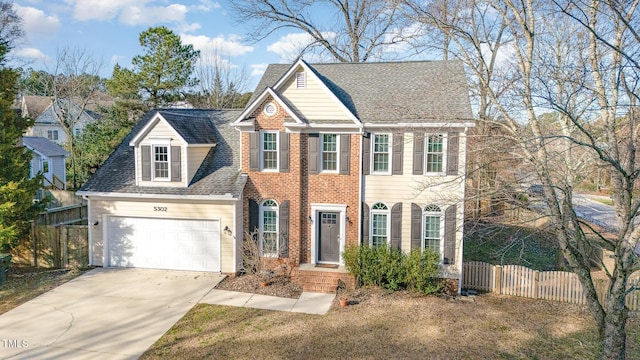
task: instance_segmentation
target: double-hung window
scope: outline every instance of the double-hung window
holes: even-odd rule
[[[335,134],[321,134],[322,146],[322,154],[321,152],[322,160],[321,162],[322,166],[322,171],[336,172],[338,168],[338,136]]]
[[[261,139],[262,170],[269,170],[278,171],[278,132],[262,132]]]
[[[263,256],[278,256],[278,204],[273,200],[265,200],[260,207],[261,253],[262,251]]]
[[[371,213],[371,246],[378,247],[389,244],[390,224],[390,216],[389,209],[386,204],[381,203],[377,203],[372,206]]]
[[[375,173],[387,174],[390,173],[391,145],[391,134],[373,134],[372,155],[372,172]]]
[[[445,137],[441,134],[428,134],[425,139],[426,147],[425,158],[426,162],[425,171],[428,174],[440,174],[444,172],[445,146]]]
[[[444,229],[443,222],[443,214],[441,209],[435,205],[427,205],[423,211],[423,228],[422,237],[423,239],[422,248],[434,251],[436,253],[442,256],[442,252],[441,248],[443,244]]]
[[[161,180],[169,180],[170,176],[169,171],[169,146],[165,145],[153,145],[153,173],[154,179]]]
[[[55,141],[59,139],[58,130],[48,130],[47,133],[47,137],[49,140],[53,140]]]

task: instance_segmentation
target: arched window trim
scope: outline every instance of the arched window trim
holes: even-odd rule
[[[277,257],[279,252],[279,205],[274,199],[266,199],[260,204],[259,213],[260,239],[259,243],[261,255],[267,257]]]
[[[428,204],[423,208],[422,217],[422,224],[421,249],[425,250],[426,234],[426,223],[428,217],[439,217],[439,234],[438,243],[439,241],[438,251],[441,263],[443,261],[444,247],[444,232],[445,228],[444,217],[444,212],[441,207],[434,204]]]
[[[376,237],[383,237],[385,238],[384,242],[389,248],[390,244],[390,232],[391,220],[390,207],[382,202],[377,202],[372,205],[370,213],[370,230],[369,245],[374,246]],[[384,221],[384,229],[379,229],[376,227],[378,218],[382,218],[381,222]],[[384,234],[378,235],[382,230],[384,230]]]

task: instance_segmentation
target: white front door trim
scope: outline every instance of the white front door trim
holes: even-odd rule
[[[337,204],[311,203],[311,210],[311,261],[312,265],[317,263],[318,245],[318,212],[328,211],[339,212],[340,222],[340,232],[339,236],[340,250],[339,261],[338,265],[344,265],[343,258],[343,254],[345,246],[346,230],[346,216],[347,204]]]

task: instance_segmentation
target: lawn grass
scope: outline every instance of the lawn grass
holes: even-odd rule
[[[464,301],[433,296],[425,297],[411,296],[405,293],[389,294],[379,291],[373,295],[345,308],[334,306],[328,314],[323,316],[234,307],[199,304],[194,307],[143,355],[140,359],[202,359],[206,358],[229,359],[250,358],[271,359],[389,359],[394,358],[427,359],[598,359],[598,340],[594,322],[584,307],[568,304],[495,295],[484,295]],[[629,360],[640,360],[639,322],[637,318],[629,321]]]
[[[69,269],[52,269],[40,267],[36,268],[23,264],[11,264],[9,268],[9,272],[7,280],[0,285],[0,315],[48,291],[82,274],[85,270],[75,268]]]
[[[558,260],[560,256],[558,244],[547,231],[532,227],[515,225],[504,223],[478,222],[467,226],[465,230],[464,247],[464,261],[482,261],[497,265],[521,265],[540,271],[563,270]]]

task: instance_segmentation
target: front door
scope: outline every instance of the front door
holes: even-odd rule
[[[339,240],[340,229],[339,212],[319,212],[318,217],[319,218],[318,233],[319,244],[318,262],[323,263],[339,263],[340,239]]]

